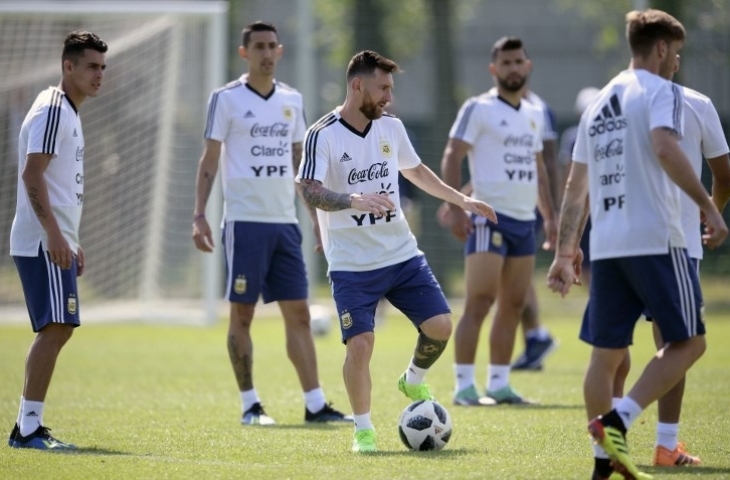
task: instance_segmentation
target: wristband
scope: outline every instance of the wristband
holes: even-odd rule
[[[194,216],[194,221],[197,221],[198,219],[205,218],[205,214],[203,213],[201,213]]]

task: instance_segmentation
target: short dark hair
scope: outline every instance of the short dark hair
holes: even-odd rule
[[[107,44],[98,36],[92,32],[84,31],[73,31],[68,34],[64,40],[62,56],[62,62],[69,60],[76,63],[79,57],[83,56],[85,50],[90,49],[95,50],[101,53],[106,53],[108,48]]]
[[[372,76],[377,68],[389,73],[400,72],[400,67],[394,61],[383,56],[376,52],[368,50],[364,50],[353,56],[348,65],[346,73],[346,77],[348,81],[357,76]]]
[[[250,41],[250,37],[253,32],[257,32],[270,31],[275,33],[278,41],[278,32],[276,27],[273,23],[269,23],[261,21],[257,21],[253,23],[246,26],[242,31],[242,46],[247,47]]]
[[[686,32],[681,22],[671,15],[663,11],[654,9],[649,9],[642,11],[631,11],[626,16],[626,35],[632,54],[636,56],[647,56],[658,41],[663,40],[667,42],[678,41],[684,41],[686,36]]]
[[[509,51],[522,49],[527,57],[527,52],[521,39],[517,37],[505,36],[497,40],[494,44],[491,50],[491,60],[495,61],[499,53],[505,51]]]

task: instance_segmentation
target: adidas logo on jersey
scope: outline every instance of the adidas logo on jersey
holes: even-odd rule
[[[249,110],[245,113],[244,118],[253,118],[256,116]]]
[[[604,133],[621,130],[627,126],[627,120],[623,118],[621,106],[617,95],[613,94],[607,103],[603,105],[599,113],[594,119],[588,131],[590,138]]]
[[[78,137],[77,131],[74,127],[73,133],[73,137]]]
[[[346,162],[354,160],[345,152],[340,159],[339,162]]]
[[[500,124],[501,127],[507,127],[508,125],[508,123],[503,119]]]

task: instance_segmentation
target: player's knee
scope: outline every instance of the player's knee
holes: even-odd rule
[[[48,345],[59,349],[65,345],[72,336],[74,329],[73,325],[65,324],[49,324],[38,333],[38,340]]]
[[[444,341],[448,340],[450,338],[452,331],[452,324],[450,315],[444,314],[432,318],[422,323],[419,327],[423,333],[428,337],[435,340]]]
[[[250,304],[236,303],[231,303],[230,312],[230,319],[231,327],[242,328],[249,328],[253,319],[255,306]]]
[[[346,362],[357,364],[368,363],[372,354],[374,343],[374,335],[370,332],[366,332],[352,337],[347,340],[346,349]]]
[[[467,297],[465,307],[464,317],[480,323],[484,321],[495,301],[495,296],[491,294],[472,294]]]

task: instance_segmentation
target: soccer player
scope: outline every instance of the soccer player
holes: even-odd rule
[[[227,271],[226,296],[230,303],[230,318],[228,334],[228,352],[240,393],[243,425],[271,425],[276,421],[266,414],[253,382],[253,348],[250,329],[259,296],[267,303],[277,301],[284,320],[288,356],[295,368],[304,394],[306,422],[353,421],[350,417],[334,409],[327,403],[318,379],[316,354],[310,327],[310,314],[307,300],[308,288],[301,246],[302,236],[296,218],[294,172],[300,164],[305,126],[302,97],[299,92],[274,79],[276,65],[283,52],[275,25],[256,21],[243,29],[239,55],[248,62],[248,73],[212,93],[210,97],[204,149],[197,172],[196,197],[192,234],[196,247],[203,252],[211,252],[213,245],[211,229],[204,214],[220,159],[225,206],[223,232]]]
[[[704,156],[712,173],[713,181],[711,198],[721,213],[730,199],[730,161],[728,157],[729,148],[720,121],[719,116],[711,100],[700,93],[687,87],[682,87],[685,116],[684,135],[678,143],[689,160],[696,175],[700,178]],[[666,466],[700,465],[701,459],[687,453],[683,444],[678,439],[679,424],[685,381],[684,376],[676,385],[658,400],[658,417],[656,443],[653,459],[653,465]],[[699,273],[699,265],[703,256],[702,241],[700,231],[700,210],[685,193],[680,193],[682,226],[687,242],[687,249],[690,260],[690,267]],[[626,364],[618,370],[614,386],[614,399],[622,396],[622,388],[629,370],[629,356],[627,352]],[[655,344],[659,350],[665,345],[656,322],[652,322]],[[677,56],[675,72],[679,67],[679,56]],[[651,319],[651,313],[647,312],[647,320]]]
[[[411,145],[402,122],[384,112],[394,89],[393,74],[399,70],[396,63],[372,51],[362,51],[351,59],[346,71],[347,93],[344,103],[310,127],[305,139],[305,158],[297,178],[306,201],[317,209],[328,270],[346,352],[343,375],[355,421],[353,452],[377,452],[375,431],[371,419],[371,380],[369,364],[373,351],[376,304],[383,296],[408,317],[419,333],[410,365],[398,381],[399,390],[412,400],[434,399],[424,380],[426,373],[443,352],[451,333],[450,308],[418,245],[401,210],[397,172],[425,192],[495,221],[496,217],[492,208],[483,202],[472,199],[445,185],[420,159]]]
[[[489,68],[497,89],[465,101],[452,127],[442,160],[442,175],[445,182],[454,187],[461,186],[461,165],[464,157],[468,155],[473,197],[490,203],[498,213],[499,225],[476,216],[469,217],[458,205],[449,205],[452,234],[466,241],[465,256],[466,303],[455,333],[455,366],[456,386],[453,402],[458,405],[519,404],[528,402],[511,388],[509,381],[510,366],[516,335],[531,282],[535,261],[535,205],[543,215],[547,240],[554,243],[556,230],[553,204],[542,154],[543,110],[522,99],[523,89],[531,68],[522,40],[512,37],[503,37],[494,44]],[[487,377],[486,398],[480,396],[476,387],[474,362],[482,323],[495,301],[497,305],[490,334],[490,360]]]
[[[632,66],[611,80],[581,117],[573,158],[573,164],[564,197],[556,255],[548,273],[548,286],[565,296],[576,279],[575,274],[580,257],[578,244],[588,205],[592,222],[590,241],[592,279],[581,339],[594,346],[584,382],[584,397],[589,420],[588,429],[595,441],[593,479],[608,479],[614,470],[626,478],[647,478],[633,463],[627,453],[626,433],[644,409],[676,385],[706,349],[704,324],[701,320],[702,297],[696,271],[691,265],[682,228],[678,185],[700,207],[705,219],[704,243],[711,248],[721,245],[729,232],[717,208],[704,189],[678,143],[683,133],[683,102],[681,89],[667,80],[675,67],[675,59],[684,42],[685,30],[681,23],[663,11],[651,9],[627,13],[627,37],[632,57]],[[645,308],[652,313],[666,345],[649,363],[630,391],[612,409],[611,397],[615,375],[626,355],[636,321]]]
[[[10,236],[10,250],[19,274],[35,338],[26,357],[25,377],[18,418],[9,438],[10,447],[49,450],[68,450],[76,447],[54,438],[43,422],[44,402],[60,351],[72,335],[74,328],[80,325],[79,302],[76,277],[82,275],[86,266],[84,253],[79,243],[79,229],[83,203],[84,183],[84,138],[78,110],[87,97],[97,97],[103,81],[107,44],[92,32],[73,31],[65,38],[61,57],[62,77],[58,87],[50,87],[39,94],[22,123],[19,138],[17,205]]]

